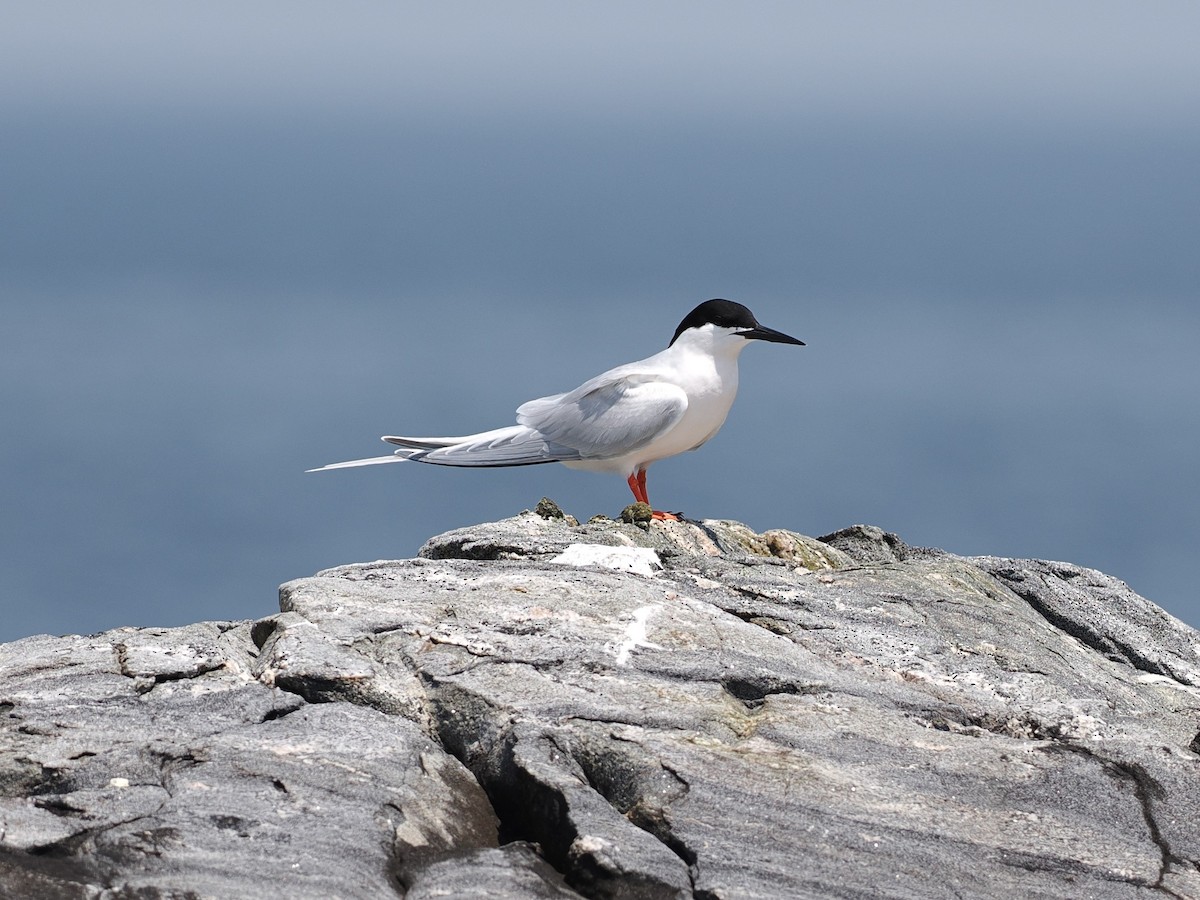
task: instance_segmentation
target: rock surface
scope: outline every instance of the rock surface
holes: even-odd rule
[[[32,637],[0,648],[0,896],[64,898],[453,897],[991,897],[1200,898],[1200,635],[1105,574],[1061,563],[957,556],[910,547],[879,529],[857,525],[818,540],[782,530],[756,534],[735,522],[575,523],[548,504],[533,513],[437,536],[414,559],[345,566],[283,585],[279,614],[254,623],[203,623],[179,629],[122,629],[90,637]]]

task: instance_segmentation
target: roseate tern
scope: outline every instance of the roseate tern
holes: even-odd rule
[[[341,462],[308,471],[316,471],[406,461],[461,467],[506,467],[559,462],[572,468],[625,475],[636,500],[647,504],[646,469],[654,462],[701,446],[716,434],[726,419],[738,387],[738,357],[751,339],[803,346],[803,341],[760,325],[748,307],[722,298],[702,302],[683,319],[666,349],[646,359],[614,368],[568,392],[532,400],[518,407],[516,425],[470,435],[451,437],[415,437],[385,436],[381,439],[401,448],[386,456]],[[675,519],[677,515],[653,510],[654,518]]]

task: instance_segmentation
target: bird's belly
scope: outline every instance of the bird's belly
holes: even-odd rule
[[[642,449],[641,462],[648,463],[694,449],[712,437],[723,425],[732,404],[732,398],[715,395],[707,395],[692,399],[685,415],[675,427]]]
[[[733,401],[732,391],[725,394],[715,392],[692,397],[683,418],[669,431],[647,444],[627,454],[615,458],[565,461],[564,465],[576,469],[627,474],[656,461],[694,449],[712,437],[722,427]]]

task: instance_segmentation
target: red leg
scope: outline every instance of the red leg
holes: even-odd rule
[[[635,502],[639,502],[648,503],[645,495],[644,482],[644,471],[640,480],[637,474],[632,474],[628,477],[627,482],[635,498]]]

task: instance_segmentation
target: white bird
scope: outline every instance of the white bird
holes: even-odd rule
[[[648,504],[645,469],[656,461],[701,447],[722,428],[738,388],[738,357],[751,339],[803,346],[802,341],[759,324],[747,306],[720,298],[701,303],[683,319],[666,349],[643,360],[612,368],[569,392],[531,400],[518,407],[516,425],[470,435],[450,437],[416,437],[384,436],[382,440],[401,447],[391,455],[341,462],[308,471],[318,471],[405,461],[464,467],[505,467],[559,462],[571,468],[625,475],[636,500]],[[654,518],[675,519],[678,515],[654,510]]]

